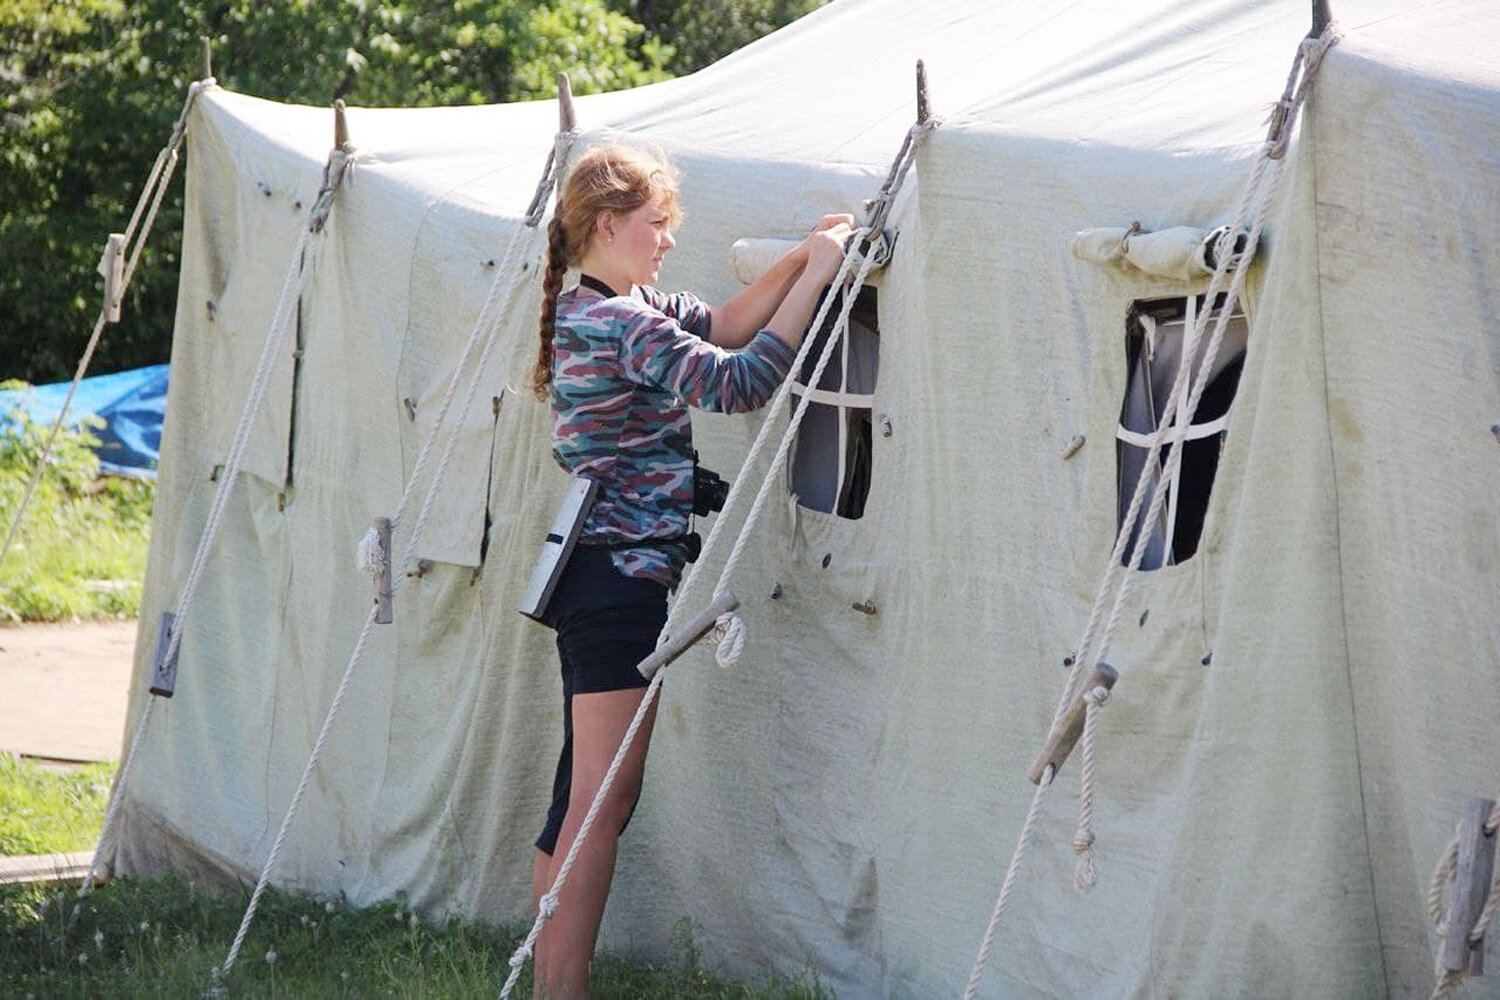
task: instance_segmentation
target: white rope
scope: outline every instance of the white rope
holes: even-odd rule
[[[1095,838],[1092,828],[1093,791],[1095,768],[1094,744],[1099,712],[1110,691],[1101,685],[1093,688],[1086,696],[1085,722],[1080,745],[1082,756],[1079,816],[1072,844],[1074,852],[1079,856],[1075,871],[1075,887],[1081,892],[1087,892],[1097,884],[1097,874],[1094,853]]]
[[[739,615],[732,612],[719,617],[712,632],[704,638],[708,644],[716,646],[715,657],[716,663],[722,668],[728,669],[737,664],[743,652],[746,642],[747,629]]]
[[[698,557],[678,590],[679,595],[658,638],[658,647],[688,606],[681,596],[689,592],[718,538],[768,437],[772,424],[816,338],[805,335],[785,379],[767,408],[769,415],[763,422]],[[573,864],[615,779],[618,769],[655,697],[666,671],[660,669],[652,678],[633,719],[547,894],[554,900],[559,898]],[[880,233],[864,227],[851,239],[829,289],[842,288],[856,257],[862,257],[853,283],[843,290],[840,311],[808,384],[816,385],[847,325],[857,294],[875,263],[875,254],[859,255],[859,246]],[[752,528],[765,504],[766,498],[811,400],[804,394],[783,433],[779,446],[714,588],[715,599],[726,592],[728,578],[737,565]],[[906,178],[922,139],[937,126],[936,119],[913,126],[881,192],[887,206]],[[736,615],[721,617],[715,628],[723,633],[715,659],[722,666],[731,666],[743,651],[747,629]],[[500,991],[500,1000],[508,999],[551,912],[539,911],[527,935],[510,958],[511,971]],[[820,330],[838,295],[825,295],[808,329]]]
[[[446,418],[458,390],[468,376],[465,395],[457,417],[448,432],[441,460],[428,488],[418,519],[405,543],[403,565],[414,559],[432,502],[450,460],[458,434],[468,414],[485,371],[507,306],[511,304],[526,272],[517,266],[537,230],[523,225],[516,228],[446,390],[437,419],[429,431],[403,491],[392,525],[403,517],[421,479],[430,450],[444,430]],[[230,950],[214,977],[216,984],[227,978],[237,958],[287,834],[293,822],[303,794],[322,751],[375,621],[376,607],[372,604],[292,797]],[[559,136],[542,183],[554,182],[565,167],[574,134],[565,132]],[[476,344],[484,343],[472,372],[468,372]],[[402,587],[405,579],[393,581],[392,593]]]
[[[510,995],[528,959],[533,956],[535,943],[545,922],[555,914],[562,889],[605,801],[607,791],[611,787],[636,737],[645,717],[655,700],[667,671],[659,670],[651,679],[594,798],[547,893],[542,896],[537,916],[525,939],[508,960],[511,970],[500,991],[502,1000]]]
[[[1055,776],[1055,769],[1049,764],[1044,771],[1024,820],[1018,840],[1007,868],[1005,877],[995,903],[962,999],[974,1000],[983,971],[987,965],[1001,918],[1018,876],[1020,866],[1038,816],[1042,801]]]
[[[1182,461],[1182,440],[1186,437],[1254,257],[1280,178],[1278,146],[1283,148],[1323,57],[1342,35],[1332,21],[1319,38],[1306,40],[1298,47],[1284,94],[1285,116],[1259,148],[1228,231],[1246,232],[1245,219],[1252,219],[1243,252],[1221,254],[1205,295],[1206,307],[1197,314],[1193,336],[1184,342],[1199,343],[1211,316],[1215,324],[1201,362],[1195,362],[1193,351],[1184,351],[1163,411],[1186,413],[1172,429],[1173,433],[1155,438],[1143,464],[1148,470],[1157,468],[1162,446],[1172,444],[1166,466],[1158,477],[1141,476],[1120,527],[1067,678],[1056,706],[1051,727],[1056,729],[1076,695],[1086,670],[1103,660],[1121,620],[1126,595],[1146,549],[1147,531],[1134,532],[1135,524],[1155,524],[1170,483]],[[1094,834],[1089,828],[1075,881],[1093,881],[1097,878],[1092,862]],[[982,973],[989,949],[981,948],[965,998],[970,1000]],[[1083,818],[1085,797],[1091,819],[1093,774],[1090,766],[1087,791],[1081,791],[1080,813]],[[1215,311],[1213,305],[1231,268],[1233,272],[1223,308]],[[1147,516],[1138,522],[1146,490],[1155,481]],[[1014,858],[1023,851],[1030,831],[1023,827]],[[1050,781],[1040,785],[1032,803],[1034,810]],[[1085,756],[1091,760],[1093,737],[1086,734]],[[1111,610],[1101,635],[1100,626],[1107,601]],[[1091,704],[1086,723],[1097,713]],[[1131,547],[1128,559],[1121,563],[1127,546]],[[1269,171],[1270,179],[1263,189],[1262,180]],[[1187,404],[1181,404],[1182,393],[1187,392]]]
[[[140,256],[147,242],[160,204],[175,171],[178,160],[177,151],[183,141],[187,116],[200,93],[215,82],[211,78],[191,84],[184,104],[167,145],[159,152],[135,206],[125,232],[125,244],[129,245],[144,211],[149,207],[144,227],[129,254],[121,285],[115,290],[121,299],[130,283]],[[106,286],[104,302],[79,361],[64,401],[49,431],[45,445],[0,547],[0,566],[4,563],[55,446],[57,437],[69,411],[78,387],[88,369],[108,320],[110,289]]]

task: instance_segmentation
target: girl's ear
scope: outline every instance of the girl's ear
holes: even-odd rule
[[[614,231],[617,220],[614,212],[607,210],[603,210],[596,215],[594,224],[595,234],[600,240],[606,244],[612,243],[614,239]]]

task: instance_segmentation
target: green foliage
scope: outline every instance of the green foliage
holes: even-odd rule
[[[157,153],[166,143],[188,85],[198,72],[199,36],[212,38],[215,75],[229,89],[286,101],[326,105],[337,95],[352,104],[416,106],[521,100],[555,94],[554,72],[567,69],[579,94],[635,86],[699,67],[815,6],[820,0],[349,0],[341,2],[233,0],[0,0],[0,354],[8,374],[39,382],[67,378],[99,311],[101,283],[95,271],[108,231],[123,230]],[[167,195],[124,302],[124,321],[106,331],[94,370],[111,371],[167,360],[174,314],[183,198],[179,181]]]
[[[18,996],[73,998],[198,995],[211,981],[212,969],[223,960],[244,909],[248,892],[210,894],[179,877],[141,881],[122,879],[103,886],[79,905],[72,891],[40,886],[0,887],[0,979]],[[232,996],[336,1000],[362,998],[492,1000],[508,970],[507,959],[527,928],[521,926],[499,929],[457,921],[428,923],[396,901],[357,911],[340,900],[318,900],[271,890],[265,896],[227,985]],[[685,930],[687,948],[677,964],[661,968],[609,955],[594,962],[594,997],[603,1000],[833,1000],[810,974],[791,980],[776,977],[760,987],[727,982],[702,971]],[[530,974],[522,976],[515,996],[530,997]]]
[[[51,771],[31,762],[0,753],[0,855],[37,854],[86,850],[94,845],[102,825],[103,812],[115,768],[113,764],[92,764],[64,772]]]
[[[0,622],[51,621],[75,617],[134,616],[138,611],[147,552],[154,482],[122,477],[99,477],[98,459],[92,449],[99,443],[85,425],[83,430],[60,429],[46,472],[42,475],[15,540],[0,570]],[[23,410],[16,409],[0,432],[0,532],[7,531],[43,451],[51,426],[33,423]],[[25,383],[0,382],[0,389],[15,388]]]

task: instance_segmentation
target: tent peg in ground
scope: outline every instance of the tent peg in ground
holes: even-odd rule
[[[207,80],[212,78],[211,42],[208,36],[200,36],[199,65],[198,81]]]
[[[558,90],[559,112],[559,132],[571,132],[576,130],[576,119],[573,102],[573,97],[569,76],[564,72],[559,72],[556,77]]]
[[[178,652],[174,652],[169,662],[165,657],[171,646],[175,624],[175,613],[165,611],[160,618],[157,641],[155,647],[153,672],[148,691],[154,695],[169,698],[173,696],[175,688],[175,678]]]
[[[1441,968],[1476,976],[1483,975],[1484,940],[1470,941],[1471,936],[1491,889],[1497,842],[1500,838],[1500,831],[1485,829],[1495,808],[1495,800],[1472,796],[1464,805],[1458,828],[1458,847],[1452,901],[1447,922],[1446,934],[1441,947]]]
[[[1099,686],[1110,692],[1118,678],[1118,673],[1106,663],[1100,662],[1084,685],[1075,693],[1066,713],[1049,734],[1047,741],[1028,772],[1032,784],[1040,784],[1049,765],[1057,773],[1082,734],[1086,716],[1088,694]]]
[[[345,102],[341,99],[336,99],[333,104],[335,121],[334,122],[334,145],[336,149],[347,151],[350,143]]]
[[[376,518],[374,522],[380,553],[380,573],[375,585],[375,600],[377,607],[375,620],[376,624],[390,624],[393,620],[392,551],[392,524],[389,518]]]
[[[688,623],[676,634],[670,637],[650,655],[638,665],[638,672],[649,681],[658,670],[672,662],[692,645],[704,637],[715,625],[719,617],[738,608],[739,602],[733,594],[726,591]]]

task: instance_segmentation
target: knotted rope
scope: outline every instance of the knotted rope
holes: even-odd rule
[[[1464,979],[1464,969],[1452,970],[1443,964],[1441,943],[1447,936],[1452,915],[1443,904],[1444,887],[1456,878],[1460,841],[1457,832],[1441,855],[1430,880],[1426,898],[1427,912],[1440,944],[1434,970],[1435,983],[1430,1000],[1439,1000],[1451,994]],[[1475,946],[1482,941],[1496,910],[1500,908],[1500,869],[1497,869],[1485,901],[1466,939]],[[1496,802],[1482,828],[1483,836],[1493,836],[1500,831],[1500,801]]]
[[[434,498],[453,453],[458,431],[467,417],[490,358],[505,309],[511,305],[527,272],[518,266],[524,252],[528,253],[537,229],[524,224],[516,228],[448,386],[438,416],[425,439],[392,520],[393,525],[403,517],[421,479],[430,450],[445,427],[446,417],[460,385],[468,375],[466,391],[457,418],[450,427],[439,464],[425,495],[416,523],[405,543],[403,565],[414,559]],[[215,972],[216,983],[232,970],[293,820],[372,631],[378,608],[372,604],[332,699],[233,942],[222,965]],[[560,134],[549,157],[539,190],[551,191],[565,166],[576,133]],[[483,345],[471,374],[468,370],[477,344]],[[393,593],[403,585],[404,578],[392,582]]]
[[[179,160],[179,150],[185,138],[187,116],[203,90],[217,83],[210,77],[190,85],[182,108],[166,146],[159,152],[132,213],[124,235],[124,244],[129,246],[144,212],[145,218],[139,237],[129,252],[118,294],[121,299],[128,288]],[[49,431],[41,454],[0,547],[0,566],[4,563],[55,446],[57,437],[66,418],[79,385],[87,371],[111,312],[107,282],[104,302],[77,366],[63,403]]]
[[[162,660],[170,663],[179,650],[187,616],[192,607],[233,488],[239,474],[256,419],[262,407],[277,358],[294,323],[295,308],[317,263],[318,243],[312,237],[323,229],[332,195],[351,173],[352,157],[346,150],[334,150],[325,165],[322,188],[293,250],[267,336],[193,560],[179,600],[174,626]],[[148,699],[132,736],[130,749],[114,784],[95,854],[79,894],[86,894],[94,883],[97,867],[111,846],[118,810],[151,713],[152,699]]]
[[[821,330],[836,299],[842,304],[808,384],[817,385],[845,329],[858,293],[875,264],[875,254],[860,250],[881,234],[874,224],[883,218],[912,165],[921,142],[939,125],[934,117],[911,127],[871,213],[872,225],[860,229],[851,240],[829,288],[842,288],[842,295],[825,294],[808,330]],[[547,894],[557,899],[642,723],[654,703],[666,671],[658,669],[645,690],[637,710]],[[658,646],[681,619],[688,605],[682,596],[689,593],[716,543],[769,436],[774,420],[769,416],[762,424],[696,561],[684,579],[658,641]],[[728,592],[728,580],[740,560],[751,530],[765,505],[777,469],[781,468],[812,397],[804,393],[782,436],[776,452],[715,585],[714,599]],[[722,667],[732,665],[743,651],[747,630],[737,614],[722,615],[715,628],[716,660]],[[526,937],[510,959],[511,971],[500,991],[500,1000],[508,1000],[546,920],[553,914],[540,909]],[[800,372],[816,338],[805,335],[785,379],[767,408],[768,415],[778,413],[790,392],[794,374]],[[861,261],[852,282],[847,281],[855,259]]]
[[[1248,231],[1242,252],[1221,254],[1204,297],[1206,307],[1198,311],[1191,337],[1187,339],[1163,413],[1177,413],[1184,392],[1188,395],[1179,417],[1166,433],[1154,435],[1142,468],[1158,469],[1162,447],[1171,447],[1159,476],[1141,475],[1113,546],[1067,678],[1057,704],[1051,727],[1059,726],[1087,671],[1104,659],[1122,618],[1125,601],[1146,548],[1147,532],[1133,527],[1157,522],[1169,486],[1181,464],[1186,437],[1252,263],[1279,183],[1282,154],[1324,55],[1342,35],[1332,21],[1318,37],[1305,39],[1298,47],[1284,92],[1267,136],[1259,148],[1228,230],[1232,233]],[[1080,822],[1074,845],[1080,856],[1074,883],[1084,890],[1096,883],[1092,822],[1094,749],[1098,710],[1104,701],[1090,699],[1081,744],[1085,766],[1081,769]],[[974,999],[1002,908],[997,901],[963,999]],[[1007,884],[1011,881],[1028,842],[1033,813],[1050,781],[1040,783],[1008,867]],[[1215,322],[1201,361],[1194,359],[1211,316]],[[1145,520],[1138,522],[1147,487],[1155,483]],[[1224,305],[1218,311],[1212,307],[1228,279]],[[1110,610],[1106,621],[1103,610],[1108,602]]]

